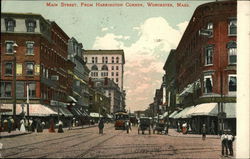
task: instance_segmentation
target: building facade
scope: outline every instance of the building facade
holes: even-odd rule
[[[236,40],[237,36],[237,1],[220,1],[203,4],[197,7],[175,51],[176,69],[176,98],[178,98],[180,109],[191,108],[188,112],[192,114],[192,120],[190,124],[192,128],[198,132],[200,132],[202,124],[206,124],[207,130],[209,133],[218,132],[224,129],[230,129],[236,134],[236,118],[235,114],[236,104],[236,98],[237,78],[236,74],[237,52],[237,44]],[[188,118],[183,113],[181,118]]]
[[[24,111],[31,116],[39,116],[62,115],[65,117],[71,117],[72,115],[67,109],[67,96],[71,95],[71,91],[73,76],[68,74],[68,70],[73,71],[74,64],[67,59],[68,52],[67,49],[67,45],[69,38],[65,32],[54,22],[44,19],[41,15],[29,13],[27,14],[3,13],[1,15],[1,89],[0,102],[5,104],[12,109],[12,113],[9,115],[19,115],[22,111],[22,103],[25,106]],[[29,103],[29,111],[27,112],[27,103]],[[27,92],[29,92],[29,98],[27,98]]]
[[[72,95],[74,96],[70,96],[71,100],[70,111],[71,109],[72,113],[81,118],[88,116],[89,112],[88,113],[89,105],[89,89],[88,85],[89,77],[88,79],[89,70],[86,66],[84,60],[83,62],[82,53],[82,43],[80,43],[73,37],[69,39],[68,44],[68,59],[74,63],[75,65],[73,73],[69,71],[69,74],[72,74],[74,78],[73,77],[72,91]]]
[[[125,97],[126,93],[123,89],[124,67],[125,62],[124,51],[122,50],[84,50],[83,53],[83,57],[87,67],[91,70],[90,71],[89,77],[94,80],[95,79],[101,79],[108,78],[118,85],[122,94],[122,96],[120,96],[122,102],[119,109],[124,111],[125,107]]]

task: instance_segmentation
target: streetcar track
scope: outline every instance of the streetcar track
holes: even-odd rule
[[[85,151],[85,152],[75,157],[77,158],[81,158],[88,154],[88,153],[92,151],[92,149],[96,148],[100,145],[113,138],[117,136],[122,133],[124,133],[122,132],[124,131],[120,132],[117,134],[115,134],[110,137],[109,137],[106,139],[93,146],[86,150]]]
[[[103,136],[99,136],[95,137],[97,136],[94,137],[90,139],[88,139],[84,141],[82,141],[76,144],[72,144],[74,145],[64,147],[63,149],[74,148],[75,146],[79,146],[80,144],[84,144],[88,142],[92,141],[101,137]],[[49,155],[59,153],[63,150],[61,148],[60,150],[52,152],[41,154],[39,154],[39,158],[47,158]],[[22,157],[26,158],[33,157],[35,156],[33,155],[23,155]],[[111,128],[109,127],[106,129],[108,130]],[[94,134],[89,134],[92,135],[96,135]],[[87,136],[86,134],[84,137]],[[43,156],[40,156],[41,155]]]
[[[13,147],[11,147],[3,149],[1,150],[7,150],[16,148],[20,150],[21,150],[22,147],[35,145],[45,143],[46,141],[46,144],[49,142],[57,140],[59,140],[67,138],[69,139],[77,137],[84,135],[83,137],[88,135],[84,134],[74,134],[76,135],[71,135],[64,137],[57,138],[46,140],[45,140],[38,142],[27,144],[17,146]],[[57,141],[56,143],[58,143]]]

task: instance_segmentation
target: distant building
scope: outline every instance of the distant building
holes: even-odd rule
[[[88,75],[90,71],[89,70],[86,66],[85,63],[82,58],[82,44],[78,42],[75,38],[73,38],[73,37],[69,39],[68,44],[68,59],[72,61],[75,65],[73,73],[69,71],[69,74],[73,75],[72,94],[72,96],[70,96],[71,100],[70,104],[70,108],[69,108],[74,115],[79,118],[85,117],[89,115],[88,108],[89,110],[89,92],[88,83],[89,79]]]
[[[122,102],[120,106],[120,110],[125,110],[125,92],[123,89],[124,69],[125,59],[123,50],[84,50],[83,53],[83,57],[86,64],[90,71],[89,77],[91,77],[91,79],[101,79],[108,78],[113,81],[118,85],[120,89],[123,93],[121,97]]]

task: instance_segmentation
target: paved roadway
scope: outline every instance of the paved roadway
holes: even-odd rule
[[[50,133],[46,132],[42,133],[36,133],[10,138],[4,138],[0,141],[3,145],[0,155],[5,158],[22,158],[20,157],[29,158],[29,157],[36,158],[36,157],[43,158],[52,158],[56,157],[65,158],[63,157],[72,158],[220,158],[221,147],[219,138],[215,136],[213,137],[209,137],[204,141],[202,141],[200,136],[176,136],[174,130],[170,130],[170,136],[154,134],[148,135],[147,131],[143,136],[142,134],[138,135],[136,126],[132,128],[132,132],[128,134],[122,130],[115,130],[112,124],[105,124],[104,134],[100,135],[97,127],[82,129],[70,130],[63,133]]]

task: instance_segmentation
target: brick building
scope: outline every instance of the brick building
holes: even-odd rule
[[[4,106],[11,108],[14,114],[19,115],[22,111],[21,104],[24,104],[24,113],[27,109],[27,84],[29,87],[29,116],[40,116],[47,117],[51,115],[57,115],[59,109],[59,114],[65,117],[71,117],[72,115],[66,108],[68,102],[67,97],[72,94],[71,90],[73,78],[73,75],[68,74],[68,70],[72,71],[75,65],[67,59],[68,53],[68,42],[69,38],[65,32],[54,22],[44,19],[41,15],[29,13],[25,14],[13,13],[1,13],[1,86],[0,103],[4,103]],[[13,108],[16,104],[16,112],[14,112]]]
[[[237,1],[221,1],[219,2],[213,2],[204,4],[197,7],[189,23],[175,52],[176,68],[176,77],[177,93],[176,95],[179,99],[181,109],[190,109],[188,112],[187,110],[179,117],[183,119],[192,114],[192,119],[195,118],[190,125],[199,132],[202,124],[206,124],[209,133],[212,133],[210,128],[213,127],[215,131],[224,129],[232,129],[235,133],[236,127],[236,118],[235,114],[236,100],[236,68],[237,46],[236,42],[237,32],[237,21],[236,17],[237,11]]]

